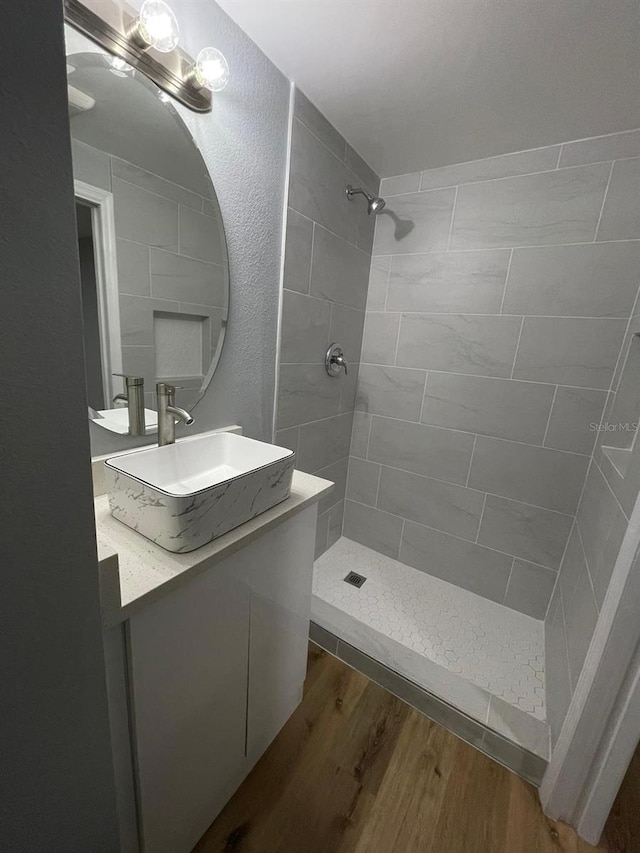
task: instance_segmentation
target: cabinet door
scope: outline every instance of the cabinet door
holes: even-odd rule
[[[245,748],[249,619],[249,590],[226,560],[173,591],[129,620],[129,656],[140,818],[144,853],[189,853],[238,786],[246,772]]]
[[[251,615],[247,733],[247,754],[251,764],[258,760],[301,701],[307,663],[317,505],[313,505],[269,533],[253,552],[249,547],[244,553],[246,577],[251,590]]]

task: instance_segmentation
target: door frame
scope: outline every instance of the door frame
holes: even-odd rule
[[[96,282],[102,362],[102,377],[106,408],[110,408],[115,395],[122,390],[114,375],[123,373],[117,264],[114,202],[112,192],[79,180],[74,180],[74,191],[76,200],[86,203],[91,209]]]
[[[597,844],[625,773],[640,738],[640,567],[640,496],[636,501],[614,568],[603,605],[578,683],[540,788],[540,799],[547,816],[569,822],[590,844]]]

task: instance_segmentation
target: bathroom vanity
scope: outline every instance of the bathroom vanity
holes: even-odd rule
[[[118,783],[123,850],[150,853],[189,853],[300,702],[305,679],[315,535],[318,500],[333,488],[330,482],[295,470],[289,498],[195,551],[171,554],[112,517],[106,494],[96,494],[95,503],[113,745]],[[96,492],[101,492],[102,460],[94,461]]]

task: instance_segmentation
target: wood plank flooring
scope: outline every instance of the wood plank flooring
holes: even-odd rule
[[[581,841],[568,826],[550,821],[542,813],[533,787],[311,643],[304,701],[197,846],[194,853],[577,853],[612,852],[614,848],[594,848]]]

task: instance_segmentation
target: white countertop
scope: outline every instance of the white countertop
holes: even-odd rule
[[[206,570],[300,511],[317,501],[334,488],[332,482],[294,470],[290,497],[276,506],[200,548],[185,554],[168,552],[115,519],[110,514],[107,495],[99,495],[94,500],[95,508],[102,609],[105,623],[111,625],[124,621],[133,613],[175,588],[189,575]]]

